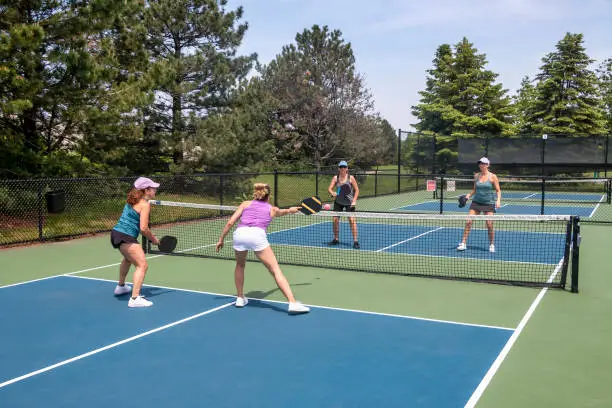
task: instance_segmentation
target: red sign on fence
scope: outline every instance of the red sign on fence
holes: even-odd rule
[[[436,191],[436,180],[427,180],[427,191],[430,192]]]

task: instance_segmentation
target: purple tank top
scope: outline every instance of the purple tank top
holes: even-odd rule
[[[246,226],[253,227],[258,227],[265,230],[272,220],[270,214],[271,204],[265,201],[253,200],[250,205],[243,210],[238,227]]]

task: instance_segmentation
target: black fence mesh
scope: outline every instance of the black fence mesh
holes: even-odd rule
[[[79,236],[107,231],[113,228],[122,211],[128,191],[136,177],[121,178],[0,180],[0,246]],[[301,172],[297,173],[274,172],[241,174],[207,174],[187,176],[171,176],[153,177],[162,184],[157,194],[157,199],[171,201],[221,205],[234,205],[251,198],[253,182],[267,182],[272,188],[272,202],[281,207],[296,205],[305,197],[317,194],[324,202],[332,203],[327,190],[334,173]],[[357,205],[358,211],[373,212],[448,213],[456,212],[456,197],[459,192],[468,189],[471,175],[455,180],[450,190],[447,175],[425,174],[395,174],[376,171],[352,173],[359,183],[360,193]],[[550,210],[567,215],[580,215],[582,222],[594,222],[612,225],[612,206],[610,202],[611,181],[603,178],[567,179],[548,177],[531,178],[520,176],[504,176],[502,186],[505,202],[515,206],[531,206],[532,214],[550,214]]]

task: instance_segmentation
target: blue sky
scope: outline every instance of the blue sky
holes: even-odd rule
[[[244,20],[250,24],[239,53],[257,53],[260,62],[266,64],[280,52],[283,45],[293,43],[297,33],[316,24],[341,31],[345,41],[351,43],[356,58],[357,70],[366,77],[366,84],[374,96],[376,110],[397,129],[413,130],[411,125],[415,123],[410,107],[419,101],[418,91],[424,89],[426,74],[438,46],[445,43],[456,44],[465,36],[480,52],[486,54],[488,62],[487,68],[499,74],[498,81],[513,95],[525,75],[533,76],[537,73],[544,55],[555,50],[556,43],[568,32],[584,34],[584,44],[589,56],[599,62],[612,56],[612,0],[376,0],[370,1],[352,0],[228,0],[228,10],[242,5],[244,9]]]

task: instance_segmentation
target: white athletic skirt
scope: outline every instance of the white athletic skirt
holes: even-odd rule
[[[233,248],[238,251],[245,251],[247,250],[260,251],[269,246],[267,238],[266,231],[259,227],[253,227],[243,226],[236,229],[233,234]]]

